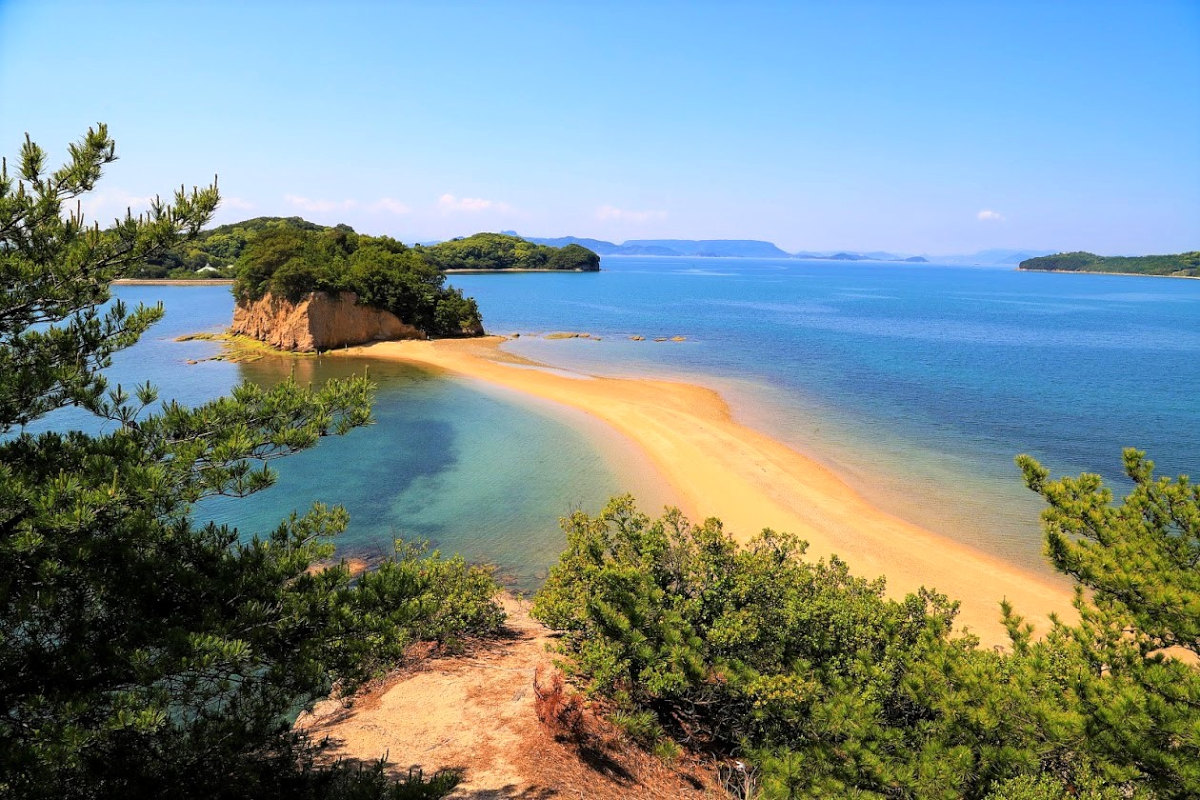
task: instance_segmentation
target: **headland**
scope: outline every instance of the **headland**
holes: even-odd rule
[[[1072,591],[1068,581],[1050,579],[924,529],[876,508],[827,467],[734,419],[724,398],[709,388],[675,381],[570,375],[501,350],[502,336],[476,339],[382,342],[334,352],[346,355],[404,361],[476,379],[578,409],[608,424],[645,453],[672,489],[681,508],[693,519],[718,516],[735,539],[743,542],[765,527],[796,533],[809,542],[809,557],[839,556],[861,577],[887,576],[889,593],[898,596],[926,586],[962,602],[958,622],[979,636],[985,645],[1004,645],[1008,639],[1000,620],[1000,601],[1007,600],[1042,632],[1048,629],[1050,613],[1073,619]]]

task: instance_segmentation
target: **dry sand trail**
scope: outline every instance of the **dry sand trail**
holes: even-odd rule
[[[959,620],[989,646],[1008,642],[999,618],[999,601],[1006,599],[1043,631],[1051,611],[1073,619],[1070,583],[1043,577],[905,521],[874,507],[838,476],[814,460],[733,419],[729,407],[718,393],[698,385],[662,380],[568,375],[501,350],[502,336],[479,339],[383,342],[336,352],[350,355],[403,361],[467,376],[578,409],[608,424],[645,453],[673,491],[681,508],[695,519],[718,516],[735,539],[744,541],[764,527],[793,532],[809,540],[811,558],[837,554],[861,577],[887,576],[889,592],[898,596],[926,585],[962,602]]]
[[[707,798],[728,797],[715,789],[716,779],[712,765],[682,761],[670,766],[636,747],[611,736],[585,750],[557,741],[538,721],[534,705],[533,675],[539,664],[548,667],[552,658],[545,648],[552,638],[549,630],[529,617],[527,605],[506,594],[500,596],[508,619],[500,637],[475,643],[474,649],[462,656],[427,660],[391,676],[383,684],[354,697],[347,707],[336,699],[319,702],[311,714],[302,714],[296,725],[317,740],[327,739],[326,757],[369,762],[388,756],[390,770],[399,776],[420,768],[427,777],[441,769],[460,769],[464,780],[450,796],[454,800],[589,798],[593,800],[622,800],[626,798]]]

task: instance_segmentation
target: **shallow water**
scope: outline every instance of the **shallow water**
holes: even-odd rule
[[[606,257],[602,272],[588,275],[455,276],[454,283],[479,300],[489,330],[502,333],[576,329],[602,338],[554,340],[524,336],[506,347],[546,363],[601,373],[673,374],[713,385],[725,392],[740,419],[779,437],[834,468],[877,504],[919,524],[1029,566],[1042,564],[1037,517],[1041,500],[1023,488],[1012,458],[1021,451],[1033,454],[1058,475],[1093,470],[1120,484],[1121,447],[1131,445],[1146,450],[1164,475],[1200,471],[1200,281],[1019,272],[1012,269],[784,260]],[[686,336],[686,342],[653,342],[653,337]]]
[[[830,465],[877,504],[912,521],[1026,566],[1043,569],[1037,520],[1041,500],[1023,488],[1012,457],[1029,451],[1058,474],[1094,471],[1120,482],[1120,449],[1129,444],[1147,450],[1163,474],[1200,474],[1200,281],[1035,273],[945,266],[700,258],[605,258],[601,273],[454,275],[450,281],[478,299],[489,332],[524,334],[505,347],[561,370],[679,377],[719,388],[742,419]],[[250,533],[266,531],[291,510],[304,510],[315,500],[346,504],[353,519],[339,546],[347,555],[380,552],[395,535],[428,539],[436,547],[497,564],[520,589],[535,586],[564,543],[556,520],[576,507],[595,512],[614,493],[632,488],[652,508],[667,499],[644,460],[585,416],[482,384],[379,361],[272,357],[250,364],[186,363],[218,352],[212,342],[174,342],[177,335],[227,327],[233,306],[227,287],[120,287],[116,294],[130,303],[164,301],[168,316],[136,347],[119,354],[110,373],[114,382],[154,381],[166,396],[194,404],[224,393],[239,380],[277,381],[296,368],[299,379],[315,381],[367,369],[380,386],[373,425],[278,463],[279,485],[250,499],[208,501],[198,511]],[[39,425],[89,427],[87,416],[64,411]],[[580,330],[602,338],[547,340],[531,333]],[[686,342],[651,341],[679,334]]]
[[[273,356],[242,364],[200,360],[220,352],[217,344],[203,341],[175,342],[175,336],[228,327],[233,303],[227,287],[153,287],[118,287],[116,294],[130,304],[164,301],[167,317],[133,348],[118,354],[108,374],[112,383],[153,382],[163,396],[193,405],[221,395],[243,379],[269,385],[294,373],[298,381],[313,384],[366,371],[378,387],[373,413],[375,424],[340,437],[324,437],[315,448],[271,463],[280,476],[275,487],[247,498],[212,498],[198,505],[196,517],[231,524],[245,535],[267,533],[292,511],[305,512],[315,501],[346,506],[351,524],[337,542],[342,554],[370,556],[387,552],[396,536],[425,541],[447,553],[460,552],[471,561],[495,564],[506,583],[521,591],[536,588],[564,545],[558,519],[578,508],[595,513],[611,495],[640,486],[639,499],[649,507],[661,505],[668,497],[641,455],[581,415],[476,382],[440,375],[409,366],[375,360]],[[29,428],[74,427],[94,430],[94,419],[77,412],[64,410]]]

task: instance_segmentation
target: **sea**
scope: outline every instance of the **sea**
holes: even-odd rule
[[[1012,458],[1029,452],[1058,475],[1099,472],[1120,495],[1130,488],[1121,471],[1122,447],[1145,449],[1162,475],[1200,474],[1200,281],[1126,276],[1035,273],[1012,269],[900,263],[717,258],[605,257],[599,273],[457,274],[449,282],[477,299],[488,332],[518,336],[504,348],[571,374],[669,377],[717,388],[728,399],[735,417],[829,466],[876,505],[896,515],[1029,569],[1049,572],[1041,552],[1040,499],[1024,487]],[[397,536],[495,566],[502,580],[521,592],[536,589],[565,543],[559,520],[577,509],[594,514],[612,495],[631,491],[649,514],[671,499],[638,452],[585,415],[471,380],[377,360],[275,357],[239,364],[210,359],[220,347],[208,341],[175,342],[180,335],[225,329],[234,309],[229,287],[120,286],[114,294],[128,304],[163,302],[167,315],[140,343],[116,356],[109,380],[128,386],[150,380],[164,396],[194,405],[223,394],[242,380],[269,384],[291,375],[308,384],[366,371],[378,387],[373,424],[276,463],[278,484],[248,499],[216,498],[201,502],[195,516],[236,526],[245,537],[268,532],[285,516],[318,501],[346,506],[352,521],[338,543],[342,555],[369,557],[388,552]],[[87,416],[67,409],[30,427],[97,427]],[[546,338],[553,332],[587,332],[591,338]]]

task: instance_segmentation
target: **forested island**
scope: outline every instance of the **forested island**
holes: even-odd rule
[[[259,217],[200,231],[195,239],[180,243],[148,257],[144,263],[128,265],[120,277],[136,279],[236,278],[238,261],[251,243],[266,231],[285,229],[304,234],[325,232],[354,241],[363,236],[348,225],[324,226],[296,217]],[[439,270],[459,270],[598,271],[600,258],[594,251],[573,242],[560,247],[538,244],[515,235],[491,233],[479,233],[474,235],[429,245],[400,245],[419,254],[425,261]],[[371,237],[367,239],[386,240],[400,244],[389,237]]]
[[[496,270],[593,272],[600,270],[600,258],[598,254],[576,243],[568,243],[560,247],[538,244],[514,235],[491,233],[478,233],[468,237],[451,240],[428,246],[417,245],[414,249],[438,269],[445,271],[492,271]]]
[[[391,237],[360,234],[348,225],[320,226],[297,217],[281,218],[262,217],[197,233],[195,240],[179,242],[129,267],[122,277],[187,279],[234,278],[235,311],[232,330],[286,350],[314,351],[384,339],[474,336],[484,333],[477,303],[444,283],[447,271],[598,271],[599,255],[577,244],[555,247],[536,244],[512,235],[484,233],[430,245],[407,245]]]
[[[389,237],[359,235],[347,226],[314,229],[288,224],[269,224],[251,236],[235,263],[236,277],[233,289],[237,304],[234,329],[268,341],[285,316],[290,317],[308,294],[323,293],[335,299],[353,293],[349,303],[387,312],[415,330],[417,337],[476,335],[483,333],[480,315],[474,300],[463,296],[460,290],[445,286],[445,275],[419,251]],[[331,346],[392,336],[378,335],[379,327]],[[288,349],[323,349],[322,340],[295,344]],[[252,328],[245,315],[258,317]],[[276,346],[289,346],[275,340]],[[307,324],[320,321],[303,320]]]
[[[1079,251],[1027,259],[1020,262],[1018,269],[1027,270],[1168,276],[1175,277],[1200,277],[1200,251],[1192,251],[1174,255],[1151,255],[1135,257],[1106,257],[1087,252]]]

